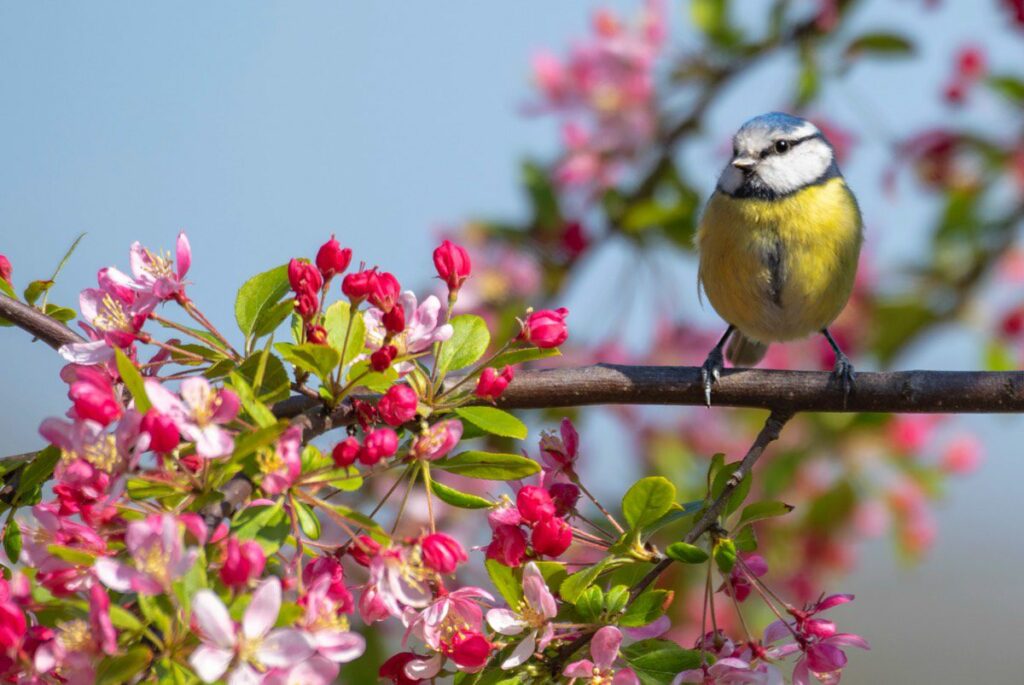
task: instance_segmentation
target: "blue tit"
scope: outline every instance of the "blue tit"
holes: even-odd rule
[[[782,113],[768,113],[747,121],[733,137],[733,156],[722,172],[701,219],[696,238],[699,252],[699,283],[716,311],[729,326],[702,366],[706,402],[710,406],[712,385],[720,376],[724,355],[734,365],[754,365],[762,359],[769,343],[797,339],[819,332],[825,336],[837,356],[833,376],[848,396],[853,383],[853,367],[827,329],[845,307],[853,288],[863,233],[861,215],[856,200],[839,171],[832,146],[819,129],[808,120]]]

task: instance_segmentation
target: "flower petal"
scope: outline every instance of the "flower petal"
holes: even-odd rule
[[[233,657],[233,651],[229,649],[223,649],[206,644],[200,644],[189,657],[189,662],[192,668],[204,683],[213,683],[220,679],[227,669]]]
[[[189,241],[184,231],[181,231],[178,236],[176,246],[177,274],[179,279],[183,278],[190,268],[192,255]]]
[[[60,356],[70,363],[86,365],[95,365],[113,358],[114,353],[104,339],[81,343],[71,343],[63,345],[57,350]]]
[[[605,626],[597,631],[592,639],[591,646],[591,654],[598,667],[602,669],[610,668],[617,657],[622,640],[622,635],[619,629],[613,626]]]
[[[339,663],[346,663],[354,660],[364,653],[366,645],[365,639],[360,635],[352,632],[325,630],[321,630],[314,634],[313,638],[318,652],[332,661]]]
[[[260,685],[263,677],[253,668],[247,664],[241,664],[236,667],[227,680],[228,685]]]
[[[536,631],[532,631],[523,640],[519,642],[509,657],[505,659],[501,665],[502,670],[509,670],[517,667],[529,660],[536,650]]]
[[[134,569],[111,558],[105,558],[96,559],[93,569],[98,579],[108,587],[119,592],[128,592],[132,587],[132,580],[139,573]]]
[[[590,678],[593,674],[595,664],[588,659],[584,659],[568,664],[562,674],[571,678]]]
[[[828,638],[827,641],[830,644],[845,646],[852,646],[867,650],[871,650],[869,643],[862,637],[858,635],[850,633],[837,633]]]
[[[503,635],[518,635],[524,630],[525,625],[516,613],[508,609],[500,608],[488,610],[486,617],[487,622],[494,630]]]
[[[216,594],[209,590],[204,589],[197,592],[192,601],[192,616],[202,633],[208,641],[219,647],[232,650],[236,643],[235,627],[225,606]]]
[[[428,659],[415,659],[410,661],[405,665],[404,672],[407,677],[416,681],[430,679],[437,675],[440,671],[442,663],[442,655],[436,654]]]
[[[272,576],[261,584],[253,594],[251,602],[244,613],[242,625],[244,634],[250,638],[262,637],[268,633],[276,621],[281,607],[281,587],[279,578]]]
[[[293,629],[279,629],[271,632],[263,641],[257,651],[257,657],[260,662],[271,667],[285,667],[293,665],[310,657],[315,651],[314,645],[307,633]]]

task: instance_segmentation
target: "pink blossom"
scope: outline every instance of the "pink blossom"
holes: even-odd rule
[[[434,651],[441,652],[446,650],[453,635],[460,630],[478,632],[483,628],[483,613],[480,605],[481,601],[494,602],[493,596],[479,587],[467,586],[442,595],[428,604],[420,611],[408,610],[403,617],[407,625],[405,640],[412,634],[419,638]]]
[[[540,442],[541,459],[547,466],[553,469],[566,471],[571,473],[578,457],[579,443],[579,435],[571,421],[567,418],[563,418],[560,427],[560,436],[556,436],[550,431],[542,432]]]
[[[945,472],[953,474],[968,474],[977,469],[982,460],[983,449],[981,443],[974,436],[965,434],[952,439],[946,446],[942,453],[940,465]]]
[[[769,625],[764,631],[764,643],[770,644],[795,633],[798,640],[769,649],[765,655],[772,659],[779,659],[799,651],[802,655],[796,663],[793,674],[793,685],[808,685],[811,675],[826,685],[838,683],[847,658],[841,647],[857,647],[866,650],[870,648],[866,640],[858,635],[850,633],[838,633],[834,622],[816,617],[821,613],[837,606],[853,601],[853,594],[835,594],[823,598],[802,610],[788,609],[795,620],[792,624],[778,620]]]
[[[422,608],[429,604],[431,597],[429,581],[434,573],[427,569],[402,546],[381,550],[370,563],[370,576],[368,585],[375,590],[374,603],[379,600],[391,616],[400,617],[403,613],[405,607]]]
[[[273,669],[261,680],[261,685],[329,685],[336,681],[340,669],[337,663],[319,656],[314,656],[287,669]]]
[[[310,587],[314,587],[322,581],[326,582],[325,596],[333,603],[338,612],[349,613],[352,609],[352,596],[345,582],[344,568],[337,560],[331,557],[321,556],[309,562],[303,569],[302,575],[303,583]],[[361,536],[369,540],[368,536]]]
[[[212,683],[220,679],[234,663],[234,667],[228,678],[229,685],[244,685],[261,682],[258,670],[265,667],[288,669],[314,655],[314,645],[306,632],[285,628],[272,630],[281,607],[281,583],[275,576],[262,583],[253,594],[251,602],[245,611],[240,629],[231,619],[226,607],[213,591],[206,589],[198,590],[192,601],[192,617],[199,630],[201,643],[189,657],[189,663],[203,682]]]
[[[225,544],[224,557],[219,573],[219,577],[224,584],[230,587],[243,587],[262,574],[266,562],[266,558],[259,544],[252,540],[240,542],[236,537],[229,537]]]
[[[640,681],[630,668],[616,671],[613,666],[617,658],[622,639],[622,635],[619,629],[613,626],[604,626],[595,633],[590,643],[590,649],[592,660],[584,659],[568,664],[562,674],[571,678],[579,678],[597,682],[606,682],[612,685],[639,685]]]
[[[135,241],[130,248],[129,261],[133,279],[114,269],[110,270],[112,278],[119,284],[136,290],[143,294],[151,295],[159,300],[174,299],[184,294],[184,278],[191,266],[191,248],[185,232],[180,232],[177,238],[175,260],[168,252],[154,253]]]
[[[302,427],[296,424],[289,427],[280,437],[273,452],[265,451],[256,456],[260,471],[264,474],[260,487],[268,495],[272,496],[285,491],[294,483],[301,473]]]
[[[11,598],[11,592],[7,581],[0,576],[0,653],[5,651],[17,645],[26,633],[27,624],[24,612]]]
[[[436,422],[419,435],[411,445],[410,454],[413,458],[429,461],[433,461],[444,457],[457,445],[463,434],[463,424],[457,419],[450,419]]]
[[[422,304],[417,304],[416,295],[411,291],[404,291],[398,301],[406,314],[407,320],[403,330],[392,337],[388,343],[396,347],[398,356],[410,355],[430,350],[434,343],[448,340],[454,334],[451,324],[439,324],[441,304],[437,297],[432,295],[425,298]],[[367,347],[376,350],[383,346],[387,335],[387,330],[383,321],[384,311],[374,306],[363,313],[367,331],[366,336]],[[409,373],[415,366],[409,361],[394,365],[395,370],[401,375]]]
[[[240,406],[238,396],[231,390],[226,388],[215,390],[206,379],[201,377],[190,377],[181,382],[180,398],[169,391],[155,379],[145,380],[146,392],[153,406],[163,414],[170,417],[183,437],[195,443],[197,455],[204,458],[215,458],[229,455],[234,447],[233,436],[220,426],[231,421],[237,416]]]
[[[47,547],[52,544],[81,551],[92,557],[107,555],[107,546],[104,538],[91,528],[58,515],[55,504],[38,504],[32,509],[33,517],[38,525],[31,534],[25,536],[21,559],[23,563],[36,570],[36,580],[56,596],[65,597],[88,588],[94,580],[90,567],[67,561],[52,554]]]
[[[360,635],[350,631],[348,620],[343,614],[344,605],[337,602],[332,596],[332,579],[330,575],[320,575],[300,601],[305,610],[301,625],[308,634],[316,651],[323,657],[335,663],[347,663],[361,656],[365,650],[365,639]],[[352,605],[349,597],[347,604]]]
[[[99,579],[107,586],[120,592],[133,591],[146,596],[170,591],[172,582],[189,571],[195,563],[199,550],[195,548],[185,550],[183,543],[184,526],[173,514],[160,514],[129,524],[125,537],[126,547],[134,563],[133,567],[106,557],[97,560],[94,568]]]
[[[421,541],[421,553],[424,565],[440,574],[453,574],[459,565],[469,560],[465,550],[457,540],[444,533],[432,533],[423,537]]]
[[[72,365],[69,367],[70,383],[68,397],[72,400],[76,416],[82,419],[89,419],[106,426],[123,416],[123,407],[115,394],[113,386],[108,376],[97,368],[84,366]]]
[[[672,683],[678,685],[682,683],[699,683],[703,685],[783,685],[783,680],[780,672],[774,666],[762,662],[752,665],[748,659],[735,656],[717,659],[711,666],[705,665],[698,669],[693,669],[680,673]]]
[[[761,555],[754,553],[744,553],[740,555],[743,564],[737,563],[730,574],[728,582],[722,584],[719,590],[728,595],[733,595],[737,601],[742,602],[751,594],[752,586],[748,574],[758,577],[764,576],[768,570],[767,562]]]
[[[545,650],[555,634],[551,621],[557,616],[557,605],[538,568],[534,562],[529,562],[523,570],[523,579],[524,604],[516,612],[510,609],[496,608],[487,612],[487,622],[494,630],[503,635],[514,636],[529,631],[502,664],[502,668],[508,670],[519,666],[531,658],[535,652]]]
[[[486,558],[495,560],[509,567],[518,567],[522,562],[525,556],[527,544],[526,536],[517,525],[500,525],[494,528],[492,540],[486,549]]]

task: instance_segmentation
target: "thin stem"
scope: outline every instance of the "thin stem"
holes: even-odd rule
[[[143,342],[150,344],[179,356],[188,358],[198,362],[204,363],[209,361],[204,357],[179,347],[163,342],[161,342],[148,336]]]
[[[482,362],[471,372],[465,375],[451,387],[442,391],[442,392],[437,398],[437,402],[454,393],[460,387],[478,375],[495,359],[505,352],[512,344],[515,340],[508,340],[499,349]]]
[[[415,483],[420,470],[416,467],[412,468],[409,482],[402,499],[399,509],[396,514],[395,520],[391,531],[391,535],[394,535],[399,525]]]
[[[576,485],[580,488],[581,492],[587,497],[612,525],[617,530],[620,535],[625,533],[624,529],[617,521],[597,500],[582,483],[583,482],[576,475],[572,479]]]
[[[436,533],[435,519],[433,505],[433,499],[432,484],[429,461],[423,461],[421,467],[427,498],[428,513],[430,530],[431,534]]]
[[[214,343],[207,338],[201,336],[191,329],[176,322],[158,315],[154,312],[149,315],[150,318],[169,328],[179,331],[199,341],[224,355],[226,357],[232,358],[238,360],[237,356],[220,345]]]
[[[195,320],[212,334],[228,349],[232,352],[235,358],[240,358],[241,356],[233,347],[230,343],[220,332],[202,313],[191,300],[185,300],[182,305],[186,312]]]

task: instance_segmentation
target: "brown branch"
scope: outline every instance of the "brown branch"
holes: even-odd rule
[[[43,341],[52,348],[56,349],[65,344],[85,342],[83,338],[62,323],[34,308],[10,297],[0,292],[0,317],[30,333],[36,338]]]

